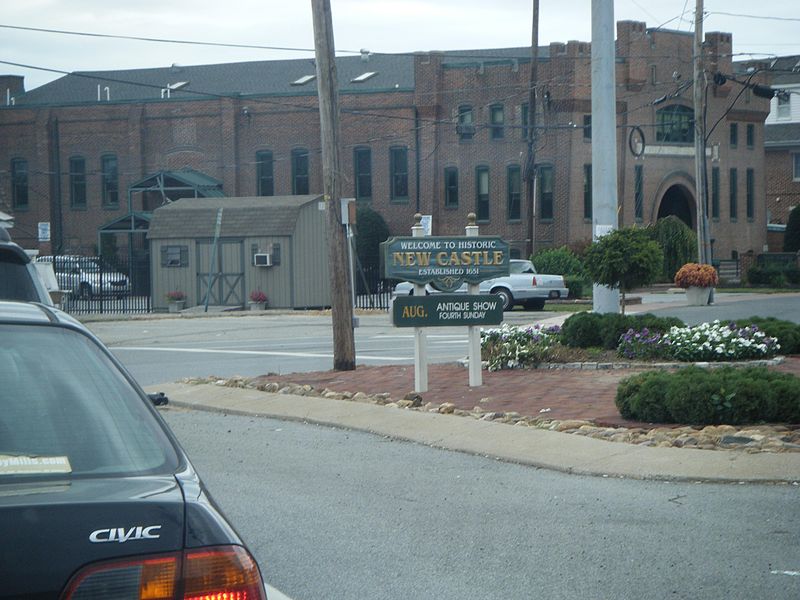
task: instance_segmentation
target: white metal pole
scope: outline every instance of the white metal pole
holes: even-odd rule
[[[615,49],[614,36],[614,9],[613,0],[592,0],[591,88],[592,92],[592,193],[593,237],[594,241],[618,227],[617,216],[618,195],[616,159],[617,146],[616,139]],[[600,313],[616,313],[620,311],[619,291],[605,286],[595,285],[593,289],[593,311]]]
[[[481,354],[480,339],[480,326],[468,326],[468,348],[469,370],[469,386],[472,387],[482,386]],[[465,227],[466,237],[477,237],[479,234],[479,228],[476,224],[476,216],[473,212],[468,215],[468,225]],[[468,294],[471,296],[479,293],[479,284],[475,283],[468,283]]]
[[[415,349],[414,353],[415,361],[415,391],[418,393],[427,392],[428,388],[428,376],[427,343],[425,329],[421,327],[414,327],[414,337]],[[415,224],[412,228],[412,237],[424,237],[425,233],[424,227],[421,224],[421,214],[415,214]],[[414,283],[414,295],[420,297],[424,297],[426,292],[424,284]]]

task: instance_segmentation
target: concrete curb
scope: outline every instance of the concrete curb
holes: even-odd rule
[[[800,483],[800,453],[749,453],[741,451],[719,451],[678,448],[658,448],[608,442],[580,436],[527,427],[512,427],[502,424],[432,413],[426,413],[361,403],[275,393],[205,384],[170,383],[147,388],[149,392],[164,391],[174,406],[196,409],[307,422],[362,431],[450,450],[491,457],[505,461],[569,473],[584,475],[670,481],[695,481],[741,483]]]

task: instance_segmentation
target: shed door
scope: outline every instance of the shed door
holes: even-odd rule
[[[218,306],[244,306],[244,247],[243,240],[221,240],[217,242],[216,254],[214,251],[214,242],[210,241],[198,241],[196,245],[198,270],[197,274],[198,300],[199,304],[205,304],[206,293],[209,293],[208,304]]]

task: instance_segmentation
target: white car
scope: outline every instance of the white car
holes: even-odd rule
[[[503,310],[510,310],[518,303],[527,309],[542,310],[547,299],[568,298],[568,290],[564,278],[560,275],[538,274],[530,260],[510,259],[510,274],[481,282],[479,286],[480,293],[487,293],[496,294],[503,299]],[[414,284],[407,282],[401,282],[395,286],[392,296],[413,295],[414,289]],[[426,294],[433,294],[442,293],[428,284],[426,288]],[[468,289],[466,283],[452,293],[466,294]]]
[[[111,268],[103,266],[98,258],[74,255],[61,255],[57,256],[41,256],[36,258],[36,262],[44,262],[52,264],[61,291],[68,291],[75,296],[84,299],[89,299],[100,296],[111,296],[120,297],[130,293],[130,282],[127,276]]]

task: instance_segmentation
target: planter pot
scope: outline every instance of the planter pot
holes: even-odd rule
[[[170,301],[168,307],[169,313],[177,313],[184,309],[185,305],[185,301]]]
[[[685,290],[688,306],[703,306],[708,305],[708,302],[712,288],[708,287],[690,287]]]
[[[251,302],[253,301],[249,302],[249,307],[251,311],[264,311],[266,308],[266,302]]]

